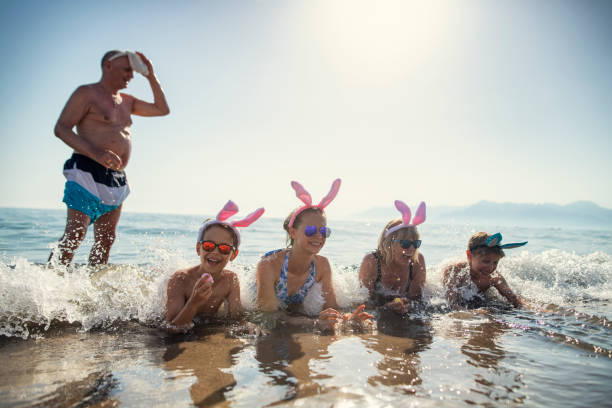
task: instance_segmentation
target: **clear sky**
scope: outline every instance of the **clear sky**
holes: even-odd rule
[[[393,199],[401,199],[413,207],[422,199],[430,205],[466,205],[480,200],[562,204],[585,199],[612,208],[612,23],[612,1],[545,0],[389,1],[302,1],[280,0],[244,1],[0,1],[1,91],[2,109],[0,206],[65,208],[61,201],[64,181],[61,169],[71,150],[53,135],[54,124],[66,100],[78,85],[100,80],[100,58],[108,49],[138,49],[151,59],[173,112],[162,118],[133,118],[133,155],[126,172],[133,192],[124,205],[124,211],[213,214],[231,197],[246,212],[263,205],[271,216],[284,216],[299,203],[288,183],[298,179],[318,201],[327,192],[334,177],[344,181],[336,201],[328,207],[328,215],[349,215],[374,206],[393,206]],[[137,74],[126,91],[144,100],[153,100],[146,80]]]

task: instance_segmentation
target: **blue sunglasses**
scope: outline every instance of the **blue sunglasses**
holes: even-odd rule
[[[317,227],[312,225],[309,225],[305,227],[305,235],[309,237],[312,236],[317,233]],[[320,227],[319,231],[321,235],[327,238],[331,235],[331,229],[327,227]]]

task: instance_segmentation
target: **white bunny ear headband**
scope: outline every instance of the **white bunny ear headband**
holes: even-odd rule
[[[127,56],[131,67],[133,70],[143,75],[143,76],[147,76],[149,73],[148,67],[144,63],[138,54],[135,52],[127,50],[128,51],[119,52],[111,56],[107,61],[111,61],[115,59],[123,56]]]
[[[405,228],[411,226],[416,226],[425,222],[426,218],[426,207],[425,202],[421,202],[418,207],[415,215],[411,222],[411,211],[409,207],[403,202],[399,200],[395,200],[395,207],[399,210],[402,215],[402,223],[393,227],[389,228],[385,233],[385,237],[402,228]]]
[[[291,181],[291,186],[295,191],[297,197],[305,204],[296,210],[292,216],[288,224],[288,227],[292,227],[297,216],[306,209],[313,208],[317,208],[323,211],[335,198],[339,190],[341,183],[341,179],[339,178],[333,182],[330,190],[326,196],[322,198],[318,205],[312,205],[312,199],[310,193],[299,183],[295,181]]]
[[[198,243],[202,240],[205,230],[210,226],[219,224],[229,226],[233,231],[237,238],[237,248],[240,244],[240,234],[237,227],[247,227],[261,217],[265,210],[263,207],[256,210],[245,217],[244,219],[227,222],[226,220],[238,212],[238,206],[233,201],[229,200],[214,219],[205,222],[200,229],[198,233]]]

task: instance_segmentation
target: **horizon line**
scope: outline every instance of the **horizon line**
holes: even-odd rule
[[[482,199],[467,205],[449,205],[445,204],[428,206],[428,208],[440,208],[444,207],[459,208],[466,208],[483,202],[502,205],[506,204],[539,205],[554,205],[564,207],[578,203],[587,203],[592,204],[604,210],[612,210],[612,208],[605,207],[593,201],[587,200],[576,200],[563,204],[552,202],[519,202],[505,201],[501,202]],[[154,214],[167,215],[186,215],[199,216],[200,214],[189,212],[169,212],[163,211],[135,209],[136,210],[125,210],[121,212],[130,213]],[[32,206],[9,206],[0,204],[0,208],[5,209],[20,209],[43,210],[57,210],[59,211],[67,209],[65,207],[59,208]],[[373,206],[352,214],[354,215],[375,209],[380,209],[387,208],[391,210],[395,207],[389,206]],[[286,216],[270,216],[270,218],[283,218]],[[337,217],[340,218],[347,218],[345,217]]]

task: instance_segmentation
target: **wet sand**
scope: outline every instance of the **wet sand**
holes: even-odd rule
[[[129,323],[103,331],[75,332],[75,328],[61,328],[40,339],[3,338],[0,342],[0,394],[3,407],[45,406],[269,406],[383,406],[399,403],[417,406],[527,405],[558,406],[603,406],[610,395],[608,385],[612,379],[612,359],[605,348],[593,349],[576,337],[574,341],[560,341],[551,324],[570,317],[534,316],[525,312],[480,310],[431,315],[424,319],[379,318],[378,330],[363,333],[339,332],[330,335],[282,327],[260,337],[242,334],[233,327],[200,327],[185,335],[170,335],[156,328]],[[585,320],[582,336],[610,335],[610,326]],[[548,326],[549,333],[537,331]]]

